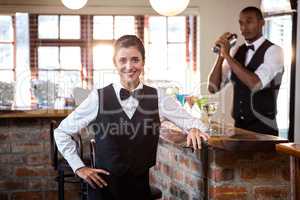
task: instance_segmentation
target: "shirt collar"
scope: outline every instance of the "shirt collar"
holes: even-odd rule
[[[251,43],[247,43],[249,42],[245,41],[246,46],[253,45],[254,45],[255,52],[259,47],[260,47],[265,40],[266,40],[264,36],[262,36],[255,41]]]
[[[113,85],[115,91],[117,95],[118,96],[119,96],[121,88],[127,89],[123,87],[119,79],[118,81],[114,82]],[[133,91],[140,89],[144,88],[143,87],[143,82],[142,84],[141,80],[139,84]]]

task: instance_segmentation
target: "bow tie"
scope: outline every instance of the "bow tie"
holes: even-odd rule
[[[247,46],[246,44],[246,51],[250,50],[250,48],[253,52],[255,50],[254,45],[249,45]]]
[[[142,89],[138,89],[132,92],[129,91],[123,88],[121,88],[120,93],[120,98],[121,100],[125,100],[127,99],[131,96],[138,100],[141,98],[142,93]]]

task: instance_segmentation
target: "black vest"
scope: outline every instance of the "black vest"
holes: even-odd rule
[[[154,165],[156,161],[156,154],[159,136],[160,120],[158,110],[158,99],[156,89],[143,85],[142,97],[139,101],[139,105],[136,110],[132,118],[130,119],[123,110],[118,100],[112,84],[104,88],[98,90],[99,100],[99,107],[98,114],[95,121],[91,124],[94,128],[96,144],[96,168],[100,168],[108,170],[111,174],[118,175],[122,175],[126,173],[137,175],[144,172]]]
[[[282,73],[277,74],[277,75],[267,86],[260,90],[253,92],[241,81],[237,77],[232,71],[231,80],[233,81],[234,91],[233,106],[233,110],[232,114],[234,119],[236,123],[250,124],[258,121],[263,123],[270,127],[277,126],[275,117],[277,112],[277,106],[276,104],[278,91],[281,83]],[[266,40],[257,50],[249,63],[245,68],[251,72],[254,72],[264,61],[264,56],[266,51],[269,47],[273,45],[270,41]],[[244,45],[240,46],[237,52],[234,57],[243,67],[244,65],[247,51],[245,43]]]

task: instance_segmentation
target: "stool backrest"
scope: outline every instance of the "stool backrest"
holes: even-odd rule
[[[90,142],[90,153],[91,167],[94,168],[95,168],[95,158],[96,144],[95,139],[91,139]]]

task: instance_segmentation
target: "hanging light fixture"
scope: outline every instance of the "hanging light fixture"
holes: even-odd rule
[[[65,7],[68,7],[66,8],[77,10],[75,9],[80,9],[85,6],[88,0],[61,0]]]
[[[150,0],[150,3],[152,7],[155,11],[161,15],[168,16],[173,16],[178,14],[184,11],[188,5],[190,0]]]

